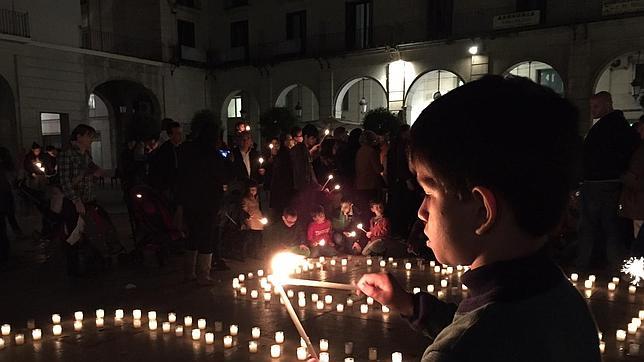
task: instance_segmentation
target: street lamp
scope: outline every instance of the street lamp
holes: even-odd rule
[[[296,114],[297,118],[302,118],[302,115],[303,111],[301,103],[300,104],[299,100],[294,109],[295,109]]]
[[[367,111],[367,107],[368,103],[365,97],[363,96],[359,101],[360,111],[361,113],[365,113]]]

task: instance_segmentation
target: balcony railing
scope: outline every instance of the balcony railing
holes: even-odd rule
[[[83,48],[134,57],[159,61],[162,61],[162,52],[163,48],[161,43],[149,40],[133,38],[108,32],[97,31],[88,29],[82,29],[80,34],[81,38],[81,47]]]
[[[0,33],[23,37],[28,38],[30,37],[30,30],[29,17],[28,13],[19,12],[6,9],[0,9]]]

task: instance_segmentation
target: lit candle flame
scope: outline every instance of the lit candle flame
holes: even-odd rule
[[[351,231],[349,234],[349,237],[356,237],[357,233],[355,231]]]
[[[252,128],[248,125],[246,125],[245,129],[246,131],[250,131],[251,129]]]
[[[268,223],[268,219],[265,217],[264,217],[260,219],[260,223],[263,225],[267,225]]]
[[[271,282],[275,283],[279,283],[280,281],[288,278],[290,273],[291,273],[299,266],[303,265],[305,262],[304,256],[292,253],[286,252],[281,252],[276,254],[273,258],[271,263],[273,275]]]
[[[267,146],[272,150],[274,147],[274,146],[272,143]]]
[[[634,258],[636,257],[632,257],[625,261],[622,267],[621,271],[626,274],[632,279],[631,282],[634,286],[635,285],[639,286],[640,282],[644,279],[644,257]]]
[[[340,190],[341,186],[338,184],[339,185],[335,185],[334,188],[336,190]]]
[[[324,133],[326,137],[327,136],[330,134],[330,130],[329,129],[325,129]]]
[[[332,180],[334,178],[333,174],[329,174],[328,176],[328,180]]]
[[[320,245],[318,246],[325,246],[326,242],[325,239],[321,239],[318,244]]]
[[[138,193],[136,194],[136,198],[141,199],[142,198],[142,194]]]
[[[263,164],[264,160],[264,158],[263,157],[259,157],[258,161],[259,161],[260,164]]]

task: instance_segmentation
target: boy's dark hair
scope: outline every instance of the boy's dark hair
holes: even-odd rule
[[[311,124],[306,124],[302,130],[302,133],[304,137],[317,137],[319,136],[319,132],[317,128],[313,125]]]
[[[302,132],[302,128],[297,126],[295,126],[291,128],[290,133],[293,138],[297,137],[298,133]]]
[[[74,128],[70,136],[70,140],[75,141],[77,140],[78,136],[83,136],[89,134],[93,136],[97,134],[96,130],[92,127],[88,125],[84,124],[80,124]]]
[[[348,203],[352,203],[353,202],[349,199],[343,197],[340,201],[340,204]]]
[[[321,205],[317,205],[311,209],[311,216],[314,217],[318,215],[323,214],[325,215],[325,210],[323,206]]]
[[[411,133],[412,163],[418,167],[429,167],[446,192],[452,192],[462,199],[469,197],[472,188],[479,186],[487,187],[509,204],[519,227],[528,234],[541,237],[553,230],[560,222],[568,197],[570,182],[573,176],[575,153],[572,146],[577,138],[578,115],[576,109],[567,101],[550,89],[539,85],[526,78],[514,77],[486,76],[479,80],[468,83],[448,93],[435,101],[423,111],[414,124]]]
[[[369,205],[371,207],[375,205],[379,205],[384,208],[384,202],[382,200],[374,199],[375,200],[370,200]]]
[[[283,209],[282,215],[286,217],[288,216],[297,217],[298,215],[297,211],[295,208],[291,207],[287,207]]]
[[[181,124],[180,123],[175,121],[172,121],[168,123],[165,129],[166,133],[169,135],[171,135],[173,131],[173,129],[177,128],[181,128]]]

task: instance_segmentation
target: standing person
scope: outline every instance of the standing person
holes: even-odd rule
[[[635,239],[631,248],[631,255],[637,257],[644,255],[644,232],[641,227],[644,223],[644,116],[642,116],[634,126],[639,135],[640,139],[639,145],[632,156],[627,170],[621,177],[624,186],[620,197],[621,215],[631,220],[633,224],[633,234]]]
[[[356,172],[355,185],[358,196],[357,201],[359,209],[364,210],[368,209],[369,201],[371,200],[378,199],[383,186],[382,173],[384,169],[380,159],[380,155],[376,147],[378,139],[376,134],[373,131],[365,130],[360,137],[360,144],[361,146],[356,155],[355,162],[355,168]]]
[[[17,186],[18,173],[12,156],[9,150],[4,147],[0,147],[0,168],[4,173],[4,175],[11,188],[9,193],[5,195],[8,198],[4,200],[7,202],[6,207],[5,214],[8,222],[11,227],[13,232],[16,237],[20,238],[25,237],[16,217],[15,189]]]
[[[277,157],[277,155],[281,147],[281,144],[278,137],[272,137],[269,141],[262,155],[264,163],[259,165],[265,169],[265,173],[263,179],[263,183],[262,187],[266,197],[270,200],[270,194],[272,183],[273,171]]]
[[[186,281],[196,280],[201,285],[209,285],[213,283],[210,275],[213,253],[215,252],[215,269],[220,270],[227,269],[221,257],[218,236],[218,214],[223,200],[225,184],[227,185],[225,161],[217,149],[220,144],[220,127],[214,119],[201,119],[197,122],[193,121],[191,128],[194,136],[191,141],[182,145],[180,155],[177,194],[177,204],[184,219],[183,224],[187,229],[186,250],[184,257],[184,277]]]
[[[398,235],[407,236],[411,229],[414,222],[416,212],[420,204],[420,200],[414,175],[409,168],[408,157],[410,134],[410,126],[405,124],[400,127],[399,131],[389,149],[389,153],[387,159],[388,164],[387,171],[387,184],[390,191],[389,208],[397,211],[391,214],[392,228],[392,232]]]
[[[356,155],[360,147],[359,139],[363,131],[359,128],[354,128],[349,134],[347,143],[345,149],[338,154],[338,172],[344,185],[348,187],[353,187],[355,184],[355,163]]]
[[[43,166],[45,170],[45,175],[50,185],[56,185],[59,183],[58,179],[57,170],[58,172],[57,159],[59,151],[55,146],[49,145],[46,147],[46,151],[43,155]]]
[[[233,158],[232,170],[235,183],[234,189],[242,191],[249,180],[254,180],[261,183],[261,178],[264,174],[265,170],[260,164],[259,159],[260,155],[256,150],[252,148],[253,142],[251,133],[247,131],[242,131],[239,136],[239,146],[234,148],[232,152]]]
[[[241,207],[247,216],[242,227],[242,242],[240,254],[240,258],[243,262],[246,256],[251,255],[255,258],[262,254],[263,249],[262,238],[262,231],[266,222],[260,207],[258,184],[252,180],[248,182],[247,187],[241,202]]]
[[[165,131],[167,135],[167,141],[162,144],[153,155],[150,161],[149,179],[151,187],[164,196],[172,203],[174,202],[174,196],[176,192],[176,186],[179,168],[179,150],[183,140],[183,131],[180,123],[172,121],[168,124]]]
[[[91,144],[96,134],[95,128],[81,123],[71,133],[69,146],[60,153],[59,160],[59,169],[60,183],[64,198],[63,199],[61,215],[68,235],[72,234],[78,225],[79,217],[86,214],[86,204],[95,201],[93,189],[92,176],[99,175],[101,171],[91,158]],[[67,260],[67,271],[69,275],[79,275],[80,271],[79,258],[79,242],[72,243],[64,242]]]
[[[618,206],[622,185],[620,177],[626,172],[631,155],[638,143],[638,137],[628,124],[622,111],[614,110],[610,93],[600,92],[590,98],[590,108],[593,119],[599,119],[590,129],[585,139],[583,149],[583,183],[580,189],[579,243],[577,265],[583,268],[590,267],[593,249],[605,244],[605,249],[609,271],[616,271],[626,253],[627,236],[625,232],[626,220],[618,215]]]
[[[435,252],[438,262],[451,265],[470,265],[471,269],[462,276],[462,281],[470,290],[458,306],[442,301],[428,293],[409,294],[389,273],[364,274],[357,285],[363,293],[401,313],[414,328],[425,333],[432,341],[425,351],[421,362],[468,361],[600,362],[601,358],[596,325],[585,300],[554,262],[550,260],[545,249],[548,233],[557,227],[565,211],[574,159],[571,148],[577,133],[577,113],[572,105],[549,89],[522,78],[505,79],[498,76],[487,76],[453,90],[428,106],[412,126],[412,162],[425,195],[417,216],[425,223],[425,233],[429,238],[428,245]],[[531,125],[531,132],[525,132],[517,118]]]
[[[309,214],[315,197],[315,193],[319,185],[312,166],[312,154],[315,154],[319,148],[317,144],[318,130],[312,125],[308,124],[302,129],[296,127],[292,129],[291,134],[296,143],[294,147],[291,148],[290,152],[293,174],[293,186],[294,192],[293,199],[297,210],[300,215],[305,215]]]
[[[290,134],[285,134],[280,137],[281,145],[273,162],[272,173],[270,180],[270,207],[273,211],[274,215],[281,215],[284,209],[291,204],[293,193],[293,171],[290,150],[292,146],[293,138]]]

